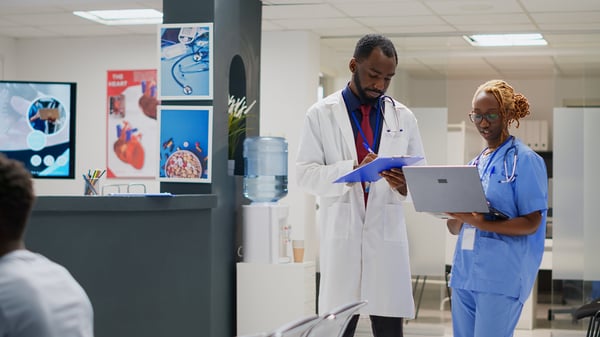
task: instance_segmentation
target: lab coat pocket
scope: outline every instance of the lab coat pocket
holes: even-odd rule
[[[347,240],[349,235],[349,231],[351,218],[351,211],[349,203],[335,203],[329,207],[328,212],[326,226],[326,238],[331,239],[340,239]]]
[[[396,204],[389,204],[385,205],[383,218],[384,228],[383,239],[387,241],[407,242],[406,226],[405,225],[403,211],[400,205]]]
[[[382,138],[379,153],[385,155],[399,155],[406,154],[408,149],[408,140],[405,134],[405,132],[389,130],[382,133]]]

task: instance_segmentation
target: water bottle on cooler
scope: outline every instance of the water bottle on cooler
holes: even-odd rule
[[[288,144],[284,137],[251,137],[244,140],[243,149],[243,154],[245,166],[245,170],[243,182],[243,195],[247,198],[254,202],[276,202],[286,196],[288,191],[287,183],[288,167]]]

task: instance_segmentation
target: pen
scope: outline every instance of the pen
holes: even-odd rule
[[[88,177],[87,178],[84,174],[83,177],[83,178],[86,185],[92,193],[92,195],[98,195],[98,193],[94,186],[95,185],[91,182],[94,181]]]
[[[375,153],[366,142],[363,142],[363,145],[366,150],[370,153],[374,154]]]

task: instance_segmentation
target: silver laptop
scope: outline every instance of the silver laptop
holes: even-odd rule
[[[421,212],[427,212],[442,218],[449,218],[445,213],[454,212],[469,212],[485,213],[487,218],[492,220],[507,219],[507,216],[490,206],[486,199],[476,166],[457,165],[455,166],[407,166],[403,167],[409,191],[416,211]]]

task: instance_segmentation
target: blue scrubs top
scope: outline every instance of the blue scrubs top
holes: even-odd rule
[[[465,228],[475,228],[465,223],[462,228],[458,238],[453,262],[450,285],[454,288],[500,294],[515,298],[524,304],[531,291],[543,256],[546,225],[548,179],[545,163],[540,156],[516,138],[511,137],[488,157],[481,154],[470,162],[471,165],[477,165],[487,199],[490,205],[512,218],[542,210],[542,221],[536,232],[530,235],[510,236],[475,229],[475,238],[473,250],[461,249]],[[513,173],[513,164],[516,159],[516,166]]]

